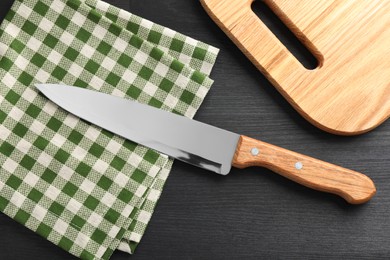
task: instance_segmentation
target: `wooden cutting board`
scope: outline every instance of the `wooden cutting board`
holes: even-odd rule
[[[319,62],[319,66],[313,70],[307,70],[287,49],[250,9],[254,0],[201,0],[203,6],[210,16],[292,105],[296,110],[317,127],[334,134],[353,135],[364,133],[376,127],[390,117],[390,0],[330,0],[324,1],[302,0],[265,0],[266,3],[313,54]]]

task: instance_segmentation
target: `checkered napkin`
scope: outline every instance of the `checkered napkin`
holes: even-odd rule
[[[213,83],[208,76],[216,59],[218,50],[210,46],[97,0],[16,0],[0,29],[0,210],[20,223],[76,256],[86,259],[108,259],[115,249],[132,252],[140,240],[150,219],[173,162],[166,156],[121,138],[75,117],[61,109],[41,95],[34,87],[34,83],[62,83],[96,90],[113,95],[128,98],[192,118]]]

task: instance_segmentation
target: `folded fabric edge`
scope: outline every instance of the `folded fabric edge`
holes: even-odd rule
[[[168,177],[174,161],[173,159],[170,159],[161,169],[156,177],[154,182],[150,189],[149,189],[143,204],[146,204],[149,209],[150,216],[146,214],[146,221],[138,221],[136,215],[133,221],[135,229],[134,230],[128,229],[124,235],[118,249],[132,254],[135,250],[142,238],[142,235],[138,234],[135,230],[140,230],[141,228],[145,231],[150,221],[149,220],[153,217],[153,213],[158,201],[162,194],[164,186]],[[144,225],[137,229],[138,223]],[[145,207],[142,204],[141,208]],[[142,214],[139,211],[138,214]]]
[[[107,15],[104,16],[133,33],[141,38],[145,39],[152,44],[168,52],[169,55],[192,68],[208,76],[210,76],[220,50],[213,46],[185,35],[181,33],[136,15],[100,0],[82,0],[89,6]],[[180,39],[182,44],[180,53],[173,43],[162,41],[158,37],[154,37],[157,33],[155,32],[164,32],[164,35],[168,36],[173,39]],[[189,55],[183,55],[183,53],[187,53]]]

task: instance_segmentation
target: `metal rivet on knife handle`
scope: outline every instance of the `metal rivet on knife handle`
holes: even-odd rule
[[[257,156],[259,154],[259,150],[257,148],[253,148],[251,149],[251,153],[253,156]]]
[[[303,167],[303,166],[302,162],[297,162],[295,163],[295,167],[297,170],[301,170]]]

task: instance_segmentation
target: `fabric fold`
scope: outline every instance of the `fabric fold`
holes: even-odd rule
[[[173,161],[166,156],[124,139],[79,119],[63,110],[38,93],[34,86],[35,83],[61,83],[95,90],[133,100],[192,118],[202,102],[213,82],[208,76],[218,53],[217,49],[100,1],[92,0],[36,0],[26,1],[16,0],[0,28],[0,194],[0,210],[12,218],[69,252],[84,259],[108,259],[114,250],[118,249],[131,253],[141,240],[169,174]]]

